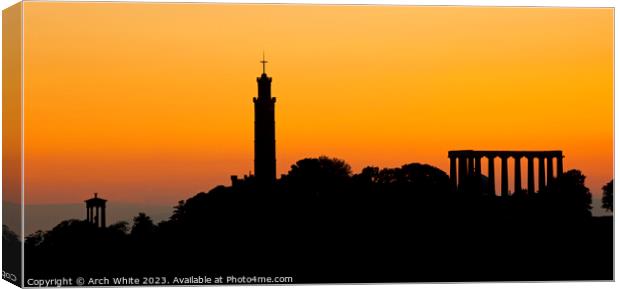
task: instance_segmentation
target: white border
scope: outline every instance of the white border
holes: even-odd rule
[[[211,1],[154,0],[137,0],[132,2],[158,2],[181,3],[199,3],[203,2],[216,3],[263,3],[318,4],[358,4],[367,5],[372,4],[395,5],[455,6],[525,6],[548,7],[616,7],[617,1],[603,0],[578,1],[540,0],[536,1],[526,0],[506,0],[498,1],[488,0],[484,1],[458,0],[445,1],[397,0],[337,0],[333,1],[321,0],[282,0],[278,1],[270,0],[259,1],[255,0],[231,1],[227,0]],[[567,289],[588,287],[589,288],[613,288],[615,284],[611,282],[554,282],[550,283],[528,282],[505,282],[501,283],[469,283],[447,284],[430,284],[426,283],[420,284],[390,284],[368,285],[297,285],[307,288],[355,288],[359,287],[368,288],[381,288],[385,286],[391,288],[421,287],[446,288],[456,287],[467,288],[522,288],[526,286],[530,289],[543,288],[560,288]],[[18,2],[10,0],[0,0],[0,8],[4,9]],[[0,284],[0,289],[9,288],[15,288],[15,286],[3,280]],[[24,78],[23,63],[23,53],[22,56],[22,108],[23,110],[23,86]],[[24,167],[22,150],[22,191],[24,186],[23,179]],[[618,25],[614,20],[614,40],[618,30]],[[251,286],[251,288],[278,288],[273,286]],[[619,47],[615,46],[614,57],[614,68],[617,61],[615,57]],[[93,1],[96,2],[129,2],[125,1],[112,0],[110,1]],[[85,2],[83,1],[63,0],[55,2]],[[614,96],[615,94],[615,85],[618,81],[614,72]],[[619,163],[614,154],[614,169]],[[23,149],[23,114],[22,110],[22,147]],[[614,153],[618,148],[618,144],[614,142]],[[615,120],[615,112],[614,114],[614,137],[616,131]],[[616,233],[619,225],[615,222],[614,227]],[[22,232],[24,231],[23,224],[23,207],[22,210]],[[22,28],[24,18],[22,5]],[[616,267],[613,276],[618,276]],[[165,287],[169,288],[188,288],[186,287]],[[616,111],[616,102],[614,101],[614,111]],[[0,109],[0,120],[3,112]],[[1,129],[0,125],[0,144],[1,142]],[[618,178],[615,171],[614,179]],[[23,204],[23,190],[22,192],[22,206]],[[27,0],[31,2],[40,0]],[[22,30],[22,42],[23,40],[23,28]],[[23,248],[22,250],[22,261],[23,259]],[[0,166],[0,176],[2,171]],[[2,73],[0,69],[0,78]],[[617,257],[617,251],[614,256]]]

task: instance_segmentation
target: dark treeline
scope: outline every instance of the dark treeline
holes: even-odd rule
[[[132,224],[119,222],[102,229],[81,220],[65,220],[50,231],[33,233],[26,239],[25,254],[26,278],[94,276],[156,276],[223,275],[293,276],[296,282],[372,282],[433,281],[557,280],[609,280],[613,278],[613,231],[611,218],[591,217],[591,196],[580,171],[571,169],[555,180],[543,191],[531,195],[518,191],[507,197],[499,197],[473,189],[457,192],[446,173],[430,165],[414,163],[397,168],[368,167],[353,175],[350,166],[342,160],[322,157],[300,160],[269,189],[258,189],[253,176],[238,180],[234,186],[221,186],[179,202],[171,218],[156,224],[143,213],[135,217]]]
[[[22,244],[20,240],[20,237],[7,226],[3,224],[2,239],[2,259],[3,279],[16,285],[20,285],[21,279],[21,262],[22,252],[21,250]]]

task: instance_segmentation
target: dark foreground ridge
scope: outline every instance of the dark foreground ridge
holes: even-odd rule
[[[47,232],[39,232],[26,238],[25,255],[26,278],[165,277],[168,283],[175,277],[206,276],[291,276],[294,283],[438,282],[477,281],[613,280],[613,241],[612,218],[595,218],[590,215],[591,196],[584,184],[585,177],[577,170],[570,170],[551,180],[544,189],[535,193],[515,192],[507,196],[497,196],[476,190],[477,186],[457,190],[446,173],[430,165],[414,163],[395,168],[366,167],[360,174],[352,174],[349,165],[342,160],[321,157],[300,160],[270,188],[256,184],[254,176],[235,180],[232,186],[220,186],[180,202],[168,220],[155,224],[145,214],[139,214],[131,227],[125,221],[102,228],[88,221],[66,220]]]

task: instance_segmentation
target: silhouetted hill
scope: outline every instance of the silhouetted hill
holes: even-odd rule
[[[548,192],[532,195],[518,194],[505,198],[485,195],[480,192],[456,193],[446,173],[430,165],[413,163],[396,168],[367,167],[358,174],[352,174],[349,166],[343,160],[321,157],[301,160],[270,189],[258,189],[252,176],[236,181],[234,186],[218,186],[207,193],[203,192],[178,203],[169,219],[156,224],[146,214],[136,214],[133,227],[126,223],[117,223],[101,229],[87,222],[75,220],[64,221],[49,231],[30,236],[26,243],[26,271],[29,277],[44,278],[72,272],[77,276],[143,275],[148,276],[230,275],[291,276],[298,282],[354,282],[540,280],[609,280],[613,278],[613,234],[611,218],[592,218],[589,214],[589,191],[584,185],[584,175],[573,169],[554,181]],[[89,263],[76,262],[88,255]]]
[[[83,202],[73,204],[55,204],[25,205],[25,234],[29,235],[39,230],[49,230],[62,221],[67,219],[79,217],[85,217],[85,210]],[[131,221],[137,212],[145,212],[157,222],[167,219],[173,210],[172,206],[168,205],[135,204],[127,203],[115,203],[113,202],[108,205],[107,211],[109,223],[121,221]]]

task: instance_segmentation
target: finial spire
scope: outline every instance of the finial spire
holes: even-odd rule
[[[263,70],[263,74],[266,74],[266,63],[267,63],[269,62],[265,60],[265,54],[263,50],[263,56],[262,61],[260,61],[262,64]]]

